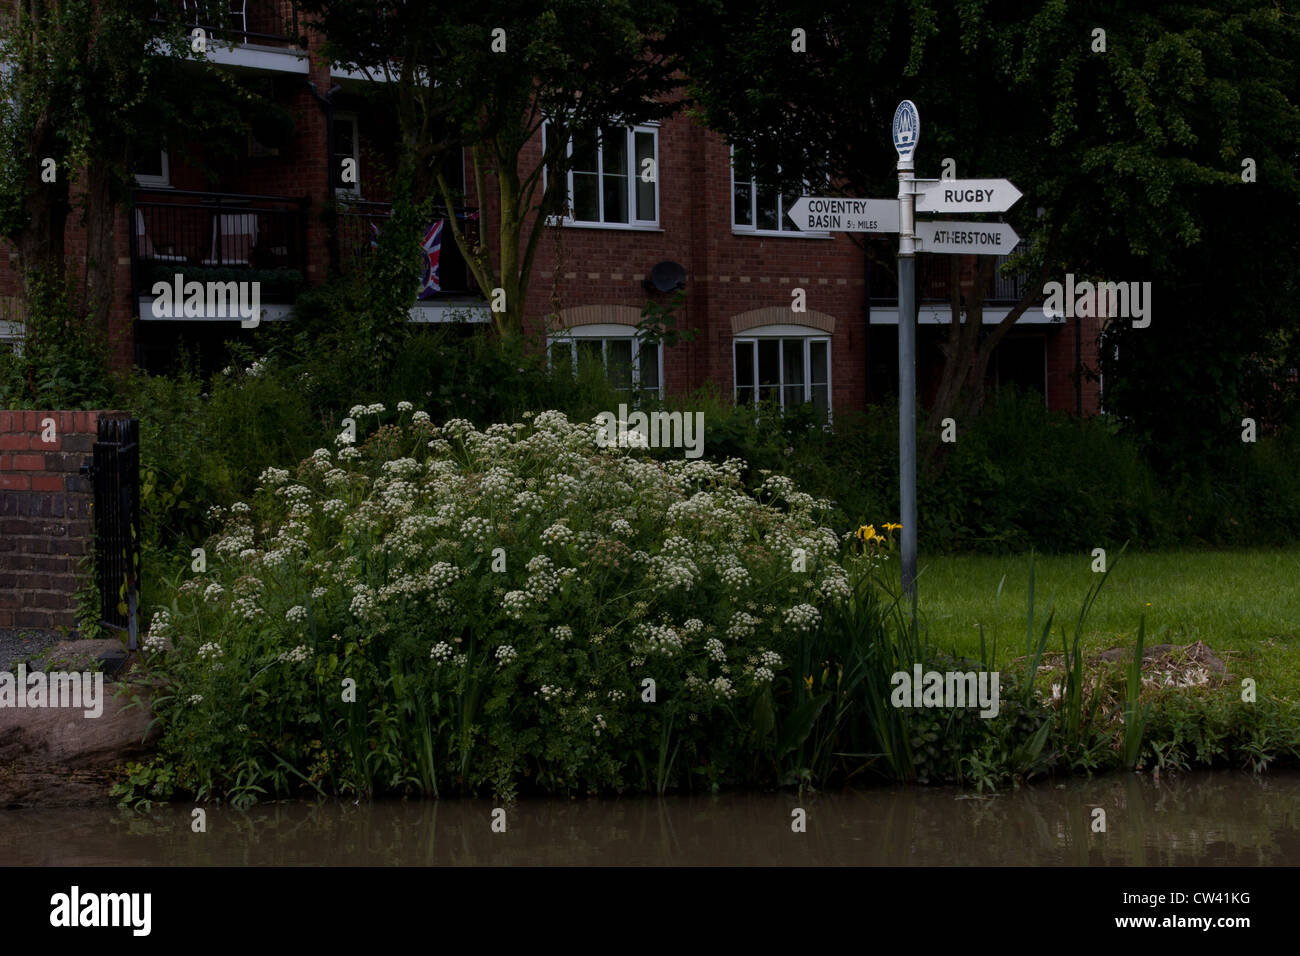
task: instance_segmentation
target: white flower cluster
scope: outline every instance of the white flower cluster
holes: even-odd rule
[[[220,599],[226,590],[218,583],[214,582],[208,585],[204,590],[203,597],[205,601],[214,602]]]
[[[646,649],[650,652],[655,652],[671,657],[684,646],[684,641],[681,635],[672,627],[665,625],[657,625],[639,624],[634,632],[645,644]]]
[[[774,678],[774,672],[766,666],[760,666],[754,670],[754,678],[755,682],[760,684],[765,683],[770,683]]]
[[[762,623],[760,619],[742,611],[737,611],[732,617],[731,622],[726,632],[727,636],[734,640],[741,640],[751,635],[755,627]]]
[[[377,611],[377,605],[376,596],[373,589],[364,584],[356,584],[354,595],[350,603],[350,612],[356,617],[362,620],[367,620],[373,618]]]
[[[384,462],[380,470],[386,474],[398,476],[408,476],[418,474],[422,466],[414,459],[406,457]]]
[[[412,423],[424,423],[430,421],[430,417],[426,411],[418,410],[413,413],[412,418]]]
[[[734,592],[743,590],[749,586],[751,582],[750,575],[744,567],[737,565],[721,569],[720,577],[726,587]]]
[[[529,596],[525,591],[513,590],[504,595],[502,606],[508,617],[514,620],[520,620],[530,604]]]
[[[414,409],[414,405],[408,401],[399,401],[397,404],[398,413],[411,411]]]
[[[308,614],[307,609],[303,606],[298,605],[288,609],[285,614],[286,620],[292,623],[297,623],[306,620]]]
[[[518,654],[514,647],[510,645],[501,645],[496,648],[495,656],[499,663],[499,666],[505,666],[518,658]]]
[[[782,664],[782,659],[779,653],[769,650],[763,649],[758,656],[758,660],[761,665],[770,668],[779,668]]]
[[[847,576],[843,574],[830,574],[821,581],[818,589],[822,596],[830,600],[844,600],[851,596],[851,588]]]
[[[237,554],[246,549],[252,549],[254,542],[253,530],[247,526],[236,526],[226,532],[225,536],[216,543],[215,550],[220,554]]]
[[[574,532],[565,524],[558,522],[552,524],[542,532],[540,536],[543,543],[549,546],[562,547],[572,542],[574,537]]]
[[[233,613],[247,621],[251,621],[260,616],[264,616],[265,612],[252,598],[237,598],[232,603],[231,608]]]
[[[313,600],[318,600],[326,596],[328,592],[328,588],[319,585],[311,590],[310,595]]]
[[[596,714],[594,718],[593,729],[595,736],[600,736],[601,732],[607,729],[607,724],[602,714]]]
[[[159,609],[155,614],[150,625],[148,635],[143,645],[147,650],[158,652],[165,650],[169,640],[168,634],[171,628],[171,623],[169,611],[165,609]]]
[[[623,538],[632,537],[634,532],[630,523],[623,518],[616,518],[610,522],[610,534]]]
[[[657,555],[650,560],[651,571],[655,576],[661,590],[668,591],[679,589],[692,590],[699,572],[696,565],[689,557]]]
[[[799,604],[787,610],[784,617],[785,623],[800,631],[810,631],[820,622],[820,613],[815,606],[807,604]]]
[[[299,645],[289,651],[281,653],[277,658],[277,661],[288,663],[304,663],[310,659],[310,649],[305,645]]]
[[[495,465],[480,479],[480,487],[487,494],[493,496],[503,496],[508,494],[515,488],[515,478],[509,469]]]
[[[547,702],[551,702],[559,698],[562,694],[562,689],[557,686],[546,684],[542,684],[539,690],[540,696]]]
[[[545,501],[541,496],[532,491],[523,491],[514,496],[511,512],[512,516],[527,515],[534,516],[539,515],[544,511]]]
[[[433,646],[430,653],[430,659],[441,662],[450,659],[453,653],[453,648],[447,642],[443,641]]]
[[[493,532],[493,524],[489,519],[479,516],[471,516],[463,521],[460,526],[460,533],[475,542],[480,544],[484,543]]]
[[[726,662],[726,657],[725,648],[722,641],[717,638],[710,638],[705,643],[705,648],[709,655],[714,661],[722,663]]]
[[[713,692],[719,696],[725,698],[733,697],[735,693],[732,683],[726,676],[718,676],[709,685]]]
[[[287,470],[273,467],[264,468],[257,482],[261,485],[265,485],[276,486],[281,485],[289,479],[290,474]]]
[[[223,656],[223,652],[220,646],[214,642],[209,642],[200,646],[197,653],[200,658],[205,659],[216,659]]]
[[[556,625],[551,628],[551,635],[558,641],[562,643],[572,639],[573,635],[572,629],[566,625]]]

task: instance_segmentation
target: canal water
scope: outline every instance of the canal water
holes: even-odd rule
[[[1300,774],[1249,775],[1204,773],[1153,778],[1131,774],[1038,785],[985,796],[943,788],[887,788],[801,795],[792,792],[634,798],[523,800],[503,808],[505,832],[493,831],[495,802],[487,799],[264,804],[243,811],[208,806],[205,833],[192,832],[192,805],[173,805],[140,812],[105,809],[0,811],[0,865],[513,865],[1043,865],[1242,866],[1300,864]],[[794,832],[801,809],[806,829]]]

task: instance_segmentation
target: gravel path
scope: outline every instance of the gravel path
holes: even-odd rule
[[[40,652],[58,642],[62,638],[56,633],[43,633],[24,630],[0,629],[0,671],[12,671],[18,662]]]

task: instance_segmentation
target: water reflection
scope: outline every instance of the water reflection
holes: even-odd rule
[[[740,865],[1271,865],[1300,863],[1300,773],[1257,778],[1233,774],[1193,774],[1160,780],[1129,774],[1028,788],[986,797],[947,789],[891,788],[800,796],[788,793],[692,797],[522,801],[507,809],[507,832],[491,831],[492,800],[261,805],[246,811],[208,807],[206,835],[191,833],[191,806],[169,806],[142,813],[104,809],[0,812],[0,864],[19,865],[529,865],[735,864]],[[798,806],[807,810],[807,832],[791,832],[791,811]],[[1107,832],[1092,832],[1093,808],[1105,809]]]

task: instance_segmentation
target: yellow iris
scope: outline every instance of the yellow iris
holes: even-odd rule
[[[870,541],[878,538],[874,525],[863,525],[857,530],[856,535],[861,541]]]
[[[901,524],[893,523],[885,523],[883,526],[886,531],[890,531],[901,530],[902,526]]]
[[[813,684],[813,676],[806,676],[804,679],[808,689],[811,692]]]

